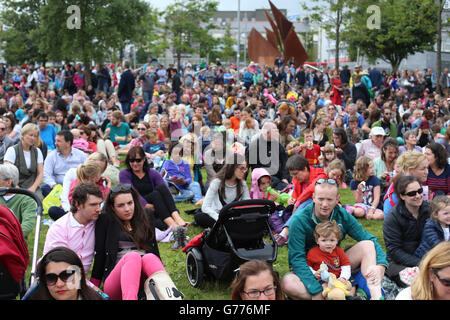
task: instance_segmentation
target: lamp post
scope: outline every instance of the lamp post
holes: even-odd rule
[[[238,45],[237,52],[237,79],[235,80],[239,81],[240,75],[239,77],[240,53],[240,39],[241,35],[240,20],[240,0],[238,0],[238,10],[237,14],[238,24],[237,41],[238,39],[237,47]]]

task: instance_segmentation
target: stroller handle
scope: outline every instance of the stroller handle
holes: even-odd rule
[[[0,187],[0,196],[4,196],[6,194],[10,193],[19,194],[23,194],[29,196],[34,199],[37,204],[37,208],[36,212],[37,218],[36,222],[34,243],[33,247],[32,262],[31,268],[29,285],[32,285],[36,277],[37,258],[38,254],[39,242],[41,222],[43,211],[43,207],[41,199],[33,192],[26,189],[18,188],[8,188]]]
[[[36,214],[40,216],[42,216],[43,210],[42,202],[38,196],[33,192],[28,190],[29,189],[15,188],[8,188],[0,187],[0,196],[4,196],[6,194],[10,193],[19,194],[23,194],[29,196],[33,198],[37,204],[37,209]]]
[[[274,202],[269,200],[257,199],[252,199],[248,200],[243,200],[232,202],[224,206],[221,210],[221,212],[227,212],[230,208],[252,206],[265,206],[269,207],[271,212],[273,212],[276,210],[276,206]]]

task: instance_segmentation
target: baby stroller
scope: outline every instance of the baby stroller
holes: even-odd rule
[[[272,263],[276,260],[278,248],[268,221],[269,217],[275,212],[276,208],[274,202],[267,200],[260,200],[254,199],[234,202],[224,206],[220,212],[219,217],[212,229],[207,229],[201,234],[191,240],[183,250],[186,254],[186,269],[189,282],[194,287],[199,287],[206,277],[218,280],[231,280],[233,276],[233,271],[239,267],[244,262],[255,259],[263,260]],[[268,233],[270,237],[271,243],[265,243],[264,236]]]
[[[0,206],[0,300],[14,300],[19,293],[21,297],[25,294],[27,287],[25,278],[27,269],[29,262],[29,254],[20,223],[12,211],[5,206]],[[36,274],[36,268],[39,242],[40,226],[42,215],[42,202],[34,193],[26,189],[12,188],[0,188],[0,197],[8,193],[24,194],[33,198],[37,204],[37,216],[31,272],[30,285],[34,281]]]

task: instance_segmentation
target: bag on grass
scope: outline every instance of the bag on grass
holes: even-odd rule
[[[61,206],[61,202],[60,197],[63,189],[63,185],[57,184],[48,195],[47,195],[43,201],[43,214],[48,214],[48,212],[49,208],[54,206],[59,207]]]
[[[147,298],[147,300],[183,300],[183,295],[176,287],[169,275],[166,271],[157,271],[150,276],[145,282],[144,286],[144,290]]]

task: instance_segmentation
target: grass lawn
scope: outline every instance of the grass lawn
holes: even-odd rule
[[[185,264],[185,255],[181,250],[173,251],[169,249],[173,243],[159,243],[159,249],[164,266],[171,276],[180,291],[185,295],[185,299],[196,300],[228,300],[230,296],[229,283],[211,282],[206,282],[201,289],[192,288],[187,279]],[[376,236],[381,246],[385,249],[382,233],[382,221],[372,221],[359,219],[359,221],[368,232]],[[278,257],[273,266],[282,276],[289,271],[288,262],[288,253],[287,246],[278,249]],[[185,214],[185,210],[192,209],[196,207],[191,203],[184,202],[177,204],[182,216],[185,221],[193,222],[193,216]],[[341,203],[348,204],[354,204],[354,199],[349,188],[341,191]],[[38,258],[42,257],[42,253],[45,241],[45,235],[48,229],[47,225],[41,227],[39,253]],[[187,234],[192,238],[203,231],[200,227],[190,226]],[[28,247],[30,254],[30,265],[27,272],[31,270],[31,259],[33,247],[34,232],[29,236]],[[345,248],[346,246],[356,243],[348,237],[342,242],[341,247]],[[247,181],[250,187],[250,180],[251,174]],[[206,177],[206,173],[204,173],[203,177]],[[29,273],[26,278],[29,279]]]

